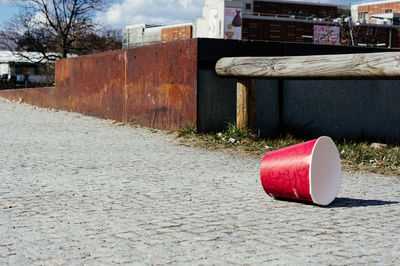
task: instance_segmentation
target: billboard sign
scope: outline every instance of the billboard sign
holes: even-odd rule
[[[224,38],[227,39],[232,39],[241,40],[242,38],[242,9],[240,8],[225,8],[224,27]]]
[[[314,43],[317,44],[325,44],[336,45],[340,45],[340,27],[334,26],[328,26],[314,25]]]

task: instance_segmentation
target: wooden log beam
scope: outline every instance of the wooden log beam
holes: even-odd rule
[[[218,75],[228,76],[273,79],[370,79],[377,79],[381,78],[388,79],[400,79],[400,52],[385,52],[383,53],[353,54],[328,55],[302,56],[266,57],[229,57],[220,59],[216,65],[216,71]]]
[[[239,79],[237,83],[237,128],[243,130],[254,130],[255,128],[255,79]]]

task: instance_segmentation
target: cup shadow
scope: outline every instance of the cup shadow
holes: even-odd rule
[[[351,198],[337,198],[329,205],[325,207],[330,208],[345,208],[360,207],[375,206],[379,206],[396,204],[400,204],[400,202],[396,201],[392,201],[374,200],[357,199]]]
[[[340,197],[335,199],[332,203],[327,206],[323,206],[317,205],[311,202],[307,202],[294,200],[290,199],[276,198],[274,199],[281,201],[291,202],[308,205],[312,205],[324,208],[347,208],[360,207],[375,206],[379,206],[396,204],[400,204],[400,202],[396,201],[392,201],[372,200],[358,199],[342,197],[343,198]]]

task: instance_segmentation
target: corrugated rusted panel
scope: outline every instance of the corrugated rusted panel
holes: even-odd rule
[[[195,126],[197,113],[197,39],[192,39],[188,40],[126,50],[127,65],[126,70],[126,89],[125,120],[129,122],[135,122],[148,127],[167,129],[178,129],[190,125]]]

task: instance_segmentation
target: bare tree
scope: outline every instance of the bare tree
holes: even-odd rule
[[[75,42],[74,50],[76,54],[87,54],[99,52],[103,51],[121,49],[122,45],[122,35],[120,30],[106,28],[92,32],[87,32],[87,34],[83,34],[79,40],[79,41]]]
[[[87,53],[91,51],[89,46],[85,47],[85,45],[91,45],[87,41],[89,36],[96,35],[96,32],[100,30],[100,26],[95,24],[93,19],[97,12],[105,9],[110,1],[108,0],[14,0],[13,3],[19,7],[20,12],[7,23],[5,29],[0,34],[0,41],[2,46],[6,46],[11,50],[18,52],[34,51],[40,53],[41,57],[38,61],[53,61],[60,58],[65,58],[70,54],[75,54],[79,55]],[[99,51],[96,47],[95,51]],[[107,47],[102,48],[107,50]]]

